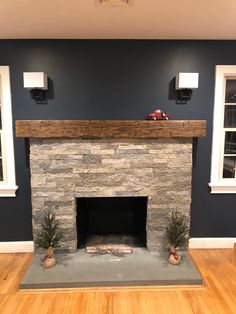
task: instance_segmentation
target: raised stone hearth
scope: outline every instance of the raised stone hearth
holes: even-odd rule
[[[148,196],[146,229],[147,233],[147,248],[152,251],[162,251],[165,245],[164,238],[165,227],[171,210],[177,207],[190,217],[191,191],[192,165],[192,138],[181,138],[136,139],[132,138],[128,139],[106,139],[52,138],[48,139],[30,138],[30,157],[33,221],[33,234],[38,230],[45,211],[49,209],[54,211],[59,221],[65,236],[63,249],[67,251],[75,251],[77,247],[76,202],[76,198],[81,197],[141,196]]]

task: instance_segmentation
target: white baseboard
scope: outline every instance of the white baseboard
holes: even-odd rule
[[[236,238],[191,238],[189,241],[189,248],[192,249],[216,249],[229,248],[233,248],[234,244],[235,242],[236,244]],[[18,241],[14,242],[0,242],[0,253],[11,253],[30,252],[34,252],[34,242],[32,241]]]
[[[218,249],[229,248],[233,248],[234,243],[236,243],[236,238],[232,238],[234,237],[230,238],[191,238],[189,241],[189,248],[192,249]]]
[[[10,242],[0,242],[0,253],[12,253],[29,252],[34,252],[34,242],[32,241],[18,241],[14,242],[8,241]]]

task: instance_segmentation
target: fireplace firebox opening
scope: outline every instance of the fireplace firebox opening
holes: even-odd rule
[[[135,247],[146,247],[146,229],[147,207],[148,197],[79,197],[77,200],[77,248],[83,248],[89,245],[112,244],[127,244]]]

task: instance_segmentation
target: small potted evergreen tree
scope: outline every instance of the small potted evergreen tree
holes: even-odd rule
[[[59,247],[61,243],[62,238],[62,234],[58,229],[58,223],[55,219],[55,215],[48,211],[47,211],[44,216],[42,223],[42,227],[41,231],[36,234],[35,239],[35,243],[37,247],[42,248],[46,250],[46,254],[43,259],[43,263],[42,263],[45,268],[50,268],[56,265],[56,260],[53,255],[53,249]]]
[[[168,260],[170,264],[174,265],[178,265],[181,261],[181,257],[178,253],[177,249],[182,246],[183,246],[187,243],[188,239],[189,228],[187,222],[187,218],[185,214],[180,211],[176,208],[176,209],[172,211],[170,218],[169,224],[166,228],[166,234],[168,243],[170,247],[170,251]]]

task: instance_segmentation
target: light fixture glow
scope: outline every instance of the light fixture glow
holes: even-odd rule
[[[48,90],[48,78],[46,73],[42,72],[24,72],[23,75],[23,80],[24,88],[30,90],[31,96],[36,102],[37,103],[45,103],[46,99],[46,96],[45,91]]]
[[[178,97],[178,101],[182,102],[180,103],[185,103],[189,100],[190,100],[192,95],[193,89],[198,89],[199,73],[188,73],[182,72],[177,74],[175,84],[176,82],[175,88],[177,91]]]

